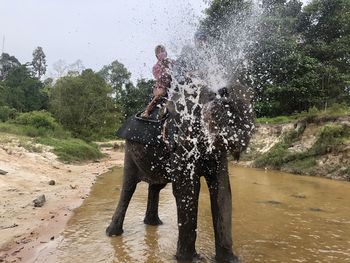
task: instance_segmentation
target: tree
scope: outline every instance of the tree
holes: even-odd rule
[[[4,82],[5,90],[4,92],[5,104],[10,107],[15,109],[20,112],[27,112],[29,111],[47,109],[48,97],[42,90],[43,86],[41,82],[36,78],[32,76],[31,72],[26,65],[21,65],[11,71]]]
[[[52,88],[54,83],[54,79],[50,77],[46,78],[43,82],[43,85],[49,87],[51,89]]]
[[[248,57],[248,83],[255,91],[256,102],[255,107],[258,116],[272,116],[302,111],[318,104],[319,88],[317,84],[319,67],[317,60],[308,56],[300,47],[299,42],[300,36],[296,31],[297,20],[301,12],[301,2],[296,0],[289,1],[283,0],[265,0],[263,3],[263,12],[255,33],[256,39],[255,43],[250,47],[250,51]]]
[[[7,106],[0,106],[0,122],[5,122],[9,120],[9,119],[13,119],[15,118],[17,113],[16,110]]]
[[[244,63],[245,55],[249,43],[253,41],[253,35],[252,33],[255,25],[255,21],[259,15],[254,8],[253,1],[249,0],[213,0],[210,5],[205,11],[206,17],[200,22],[199,32],[206,34],[208,44],[206,49],[207,57],[209,57],[209,64],[219,64],[220,70],[227,78],[238,77],[241,73],[241,68]]]
[[[261,0],[262,10],[252,24],[247,21],[252,17],[249,13],[249,1],[239,0],[213,0],[206,12],[206,16],[201,25],[217,43],[220,60],[226,62],[227,75],[236,77],[255,90],[255,109],[258,116],[272,116],[304,111],[311,107],[323,108],[325,105],[337,102],[346,102],[350,105],[350,2],[346,0],[313,0],[302,10],[302,2],[298,0]],[[243,59],[238,59],[234,52],[241,52]]]
[[[53,64],[53,69],[55,73],[55,77],[58,78],[60,78],[66,75],[68,71],[69,65],[68,67],[67,62],[61,59],[57,61]]]
[[[79,59],[74,62],[70,64],[66,64],[68,63],[64,60],[60,59],[61,60],[56,61],[53,65],[54,74],[57,79],[63,77],[67,75],[72,76],[76,76],[80,75],[85,68],[85,67],[83,64],[82,60]]]
[[[32,64],[33,70],[36,74],[39,80],[41,78],[46,72],[47,65],[46,64],[46,56],[42,48],[43,47],[37,47],[33,52],[33,57]]]
[[[73,76],[71,75],[75,76],[74,75],[76,76],[82,73],[82,72],[85,68],[83,64],[82,60],[79,59],[77,60],[68,66],[67,65],[68,71],[68,73],[66,74]]]
[[[124,85],[130,82],[130,78],[131,74],[122,63],[121,63],[117,60],[115,60],[109,65],[104,66],[99,72],[100,76],[109,84],[110,84],[113,89],[115,93],[116,97],[120,96],[121,90],[123,86]]]
[[[224,34],[226,30],[229,30],[230,25],[234,19],[236,23],[242,22],[246,16],[247,11],[250,9],[250,5],[249,1],[243,0],[213,0],[210,5],[205,11],[206,16],[202,22],[201,20],[201,26],[206,33],[212,37],[216,38],[220,38]]]
[[[91,139],[102,136],[112,136],[114,131],[120,124],[122,116],[118,113],[111,96],[112,90],[110,87],[99,74],[97,74],[90,69],[86,69],[79,76],[67,76],[60,79],[56,82],[52,90],[51,99],[51,110],[58,121],[66,128],[72,132],[74,136],[90,140]]]
[[[21,64],[18,60],[18,59],[13,56],[10,56],[10,55],[6,53],[2,53],[0,57],[0,81],[6,79],[6,78],[10,72],[21,65]]]
[[[1,80],[0,82],[0,106],[6,105],[5,104],[5,92],[6,90],[3,82]]]
[[[154,84],[154,80],[138,79],[136,87],[130,82],[128,83],[121,89],[120,94],[116,99],[116,103],[121,106],[125,118],[129,117],[144,109],[149,101],[152,90]]]
[[[298,29],[302,36],[302,40],[303,48],[308,55],[317,59],[321,65],[319,85],[326,95],[324,103],[347,102],[350,104],[350,95],[349,91],[350,81],[350,17],[350,2],[347,0],[313,0],[305,7],[301,16],[300,16]]]

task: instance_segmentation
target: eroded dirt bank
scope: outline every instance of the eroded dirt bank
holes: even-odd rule
[[[305,175],[320,176],[335,179],[346,180],[350,181],[350,116],[344,116],[340,117],[319,117],[295,121],[294,123],[276,124],[258,123],[247,151],[243,156],[241,165],[251,167],[280,170],[291,173]]]
[[[56,156],[46,148],[40,153],[33,153],[17,145],[15,140],[0,144],[0,169],[8,173],[0,175],[0,262],[28,262],[42,247],[49,246],[51,241],[55,239],[62,230],[70,217],[74,208],[78,207],[87,196],[97,176],[106,172],[114,166],[121,166],[123,162],[123,153],[116,151],[111,148],[105,148],[101,150],[107,155],[104,159],[94,162],[79,164],[64,164],[57,160]],[[41,195],[45,195],[46,201],[42,207],[34,207],[33,200]]]

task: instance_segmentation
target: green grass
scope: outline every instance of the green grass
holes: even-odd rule
[[[12,135],[16,135],[15,138],[10,139],[19,146],[24,148],[31,152],[42,152],[43,148],[42,145],[47,145],[52,147],[52,151],[58,156],[59,160],[66,162],[79,162],[98,159],[103,157],[98,145],[84,141],[84,140],[72,138],[71,134],[63,129],[63,128],[53,117],[48,111],[34,111],[33,112],[21,113],[17,114],[15,118],[2,123],[0,121],[0,133],[5,134],[11,134],[10,136],[0,136],[0,142],[8,137],[14,137]]]
[[[8,133],[4,133],[0,132],[0,144],[7,144],[16,146],[24,148],[28,151],[31,152],[43,152],[43,148],[42,145],[39,145],[34,142],[33,139],[25,136],[20,136],[18,135],[14,137],[14,136]]]
[[[277,169],[279,168],[286,162],[285,158],[288,154],[287,146],[285,143],[281,142],[276,144],[268,151],[268,152],[259,157],[255,160],[254,165],[257,167],[271,167]]]
[[[285,170],[291,171],[292,173],[299,174],[304,174],[315,175],[314,170],[315,165],[316,167],[316,156],[310,156],[302,159],[297,159],[285,164],[284,166],[283,166]]]
[[[291,154],[288,150],[288,149],[292,144],[294,142],[297,140],[303,131],[299,131],[299,133],[294,130],[284,135],[282,141],[277,143],[266,153],[257,158],[254,163],[256,167],[271,167],[277,169],[281,168],[283,164],[288,162],[293,159]]]
[[[41,127],[38,128],[30,125],[24,125],[12,123],[7,123],[9,122],[1,123],[0,121],[0,132],[1,132],[18,135],[20,136],[37,137],[47,137],[64,138],[68,138],[70,137],[70,133],[66,131],[65,131],[60,127],[54,130],[52,130]]]
[[[267,117],[256,118],[256,122],[259,123],[278,124],[294,122],[294,121],[302,119],[305,119],[310,121],[316,118],[329,117],[338,117],[343,116],[350,115],[350,107],[342,104],[335,104],[325,110],[319,110],[316,108],[310,108],[309,111],[291,115],[287,116]]]
[[[315,155],[322,155],[330,152],[337,153],[337,152],[342,150],[343,146],[350,140],[350,127],[345,125],[326,125],[322,130],[316,142],[310,150],[310,152],[314,154]]]
[[[61,161],[68,162],[79,162],[91,160],[95,160],[99,159],[103,157],[103,155],[100,151],[97,144],[92,143],[88,143],[82,140],[78,139],[71,138],[67,139],[57,139],[46,137],[36,138],[36,142],[42,144],[47,145],[53,147],[53,151],[58,157]]]
[[[0,144],[7,144],[12,142],[12,139],[10,135],[6,133],[0,133]]]
[[[29,125],[24,125],[12,123],[0,123],[0,132],[5,135],[0,138],[4,138],[0,140],[1,143],[11,142],[9,141],[13,140],[8,138],[15,134],[18,141],[18,145],[26,149],[31,152],[42,152],[42,148],[39,144],[51,146],[53,150],[52,150],[58,157],[58,159],[64,162],[79,162],[98,159],[103,157],[103,155],[100,151],[98,145],[86,142],[80,139],[71,138],[69,133],[58,127],[54,129],[46,129],[42,127],[36,127]],[[10,136],[5,136],[7,134]]]
[[[290,116],[285,116],[269,117],[265,117],[257,118],[256,121],[258,123],[277,124],[288,123],[295,121],[298,117],[296,115],[292,115]]]

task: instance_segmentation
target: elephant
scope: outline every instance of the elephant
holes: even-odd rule
[[[232,213],[232,201],[228,170],[228,153],[232,153],[238,159],[240,154],[247,147],[254,125],[254,115],[251,103],[251,95],[244,86],[237,81],[215,92],[205,87],[190,85],[185,85],[178,87],[171,93],[169,102],[167,106],[170,116],[164,124],[169,143],[149,144],[126,139],[123,182],[119,202],[110,224],[105,231],[108,236],[121,235],[123,231],[123,223],[127,208],[138,183],[142,181],[149,183],[147,208],[144,219],[144,224],[155,225],[163,224],[158,215],[159,193],[168,183],[172,183],[173,193],[176,201],[178,226],[178,238],[176,256],[177,261],[191,261],[199,256],[195,248],[197,224],[198,201],[200,189],[200,177],[204,176],[206,180],[210,194],[211,208],[215,240],[215,257],[218,262],[239,262],[238,257],[232,251],[233,244],[231,231]]]

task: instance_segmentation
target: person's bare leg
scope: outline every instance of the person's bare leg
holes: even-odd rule
[[[157,102],[158,98],[156,95],[148,105],[145,110],[142,114],[141,116],[147,118],[149,117],[149,115],[153,109]]]

